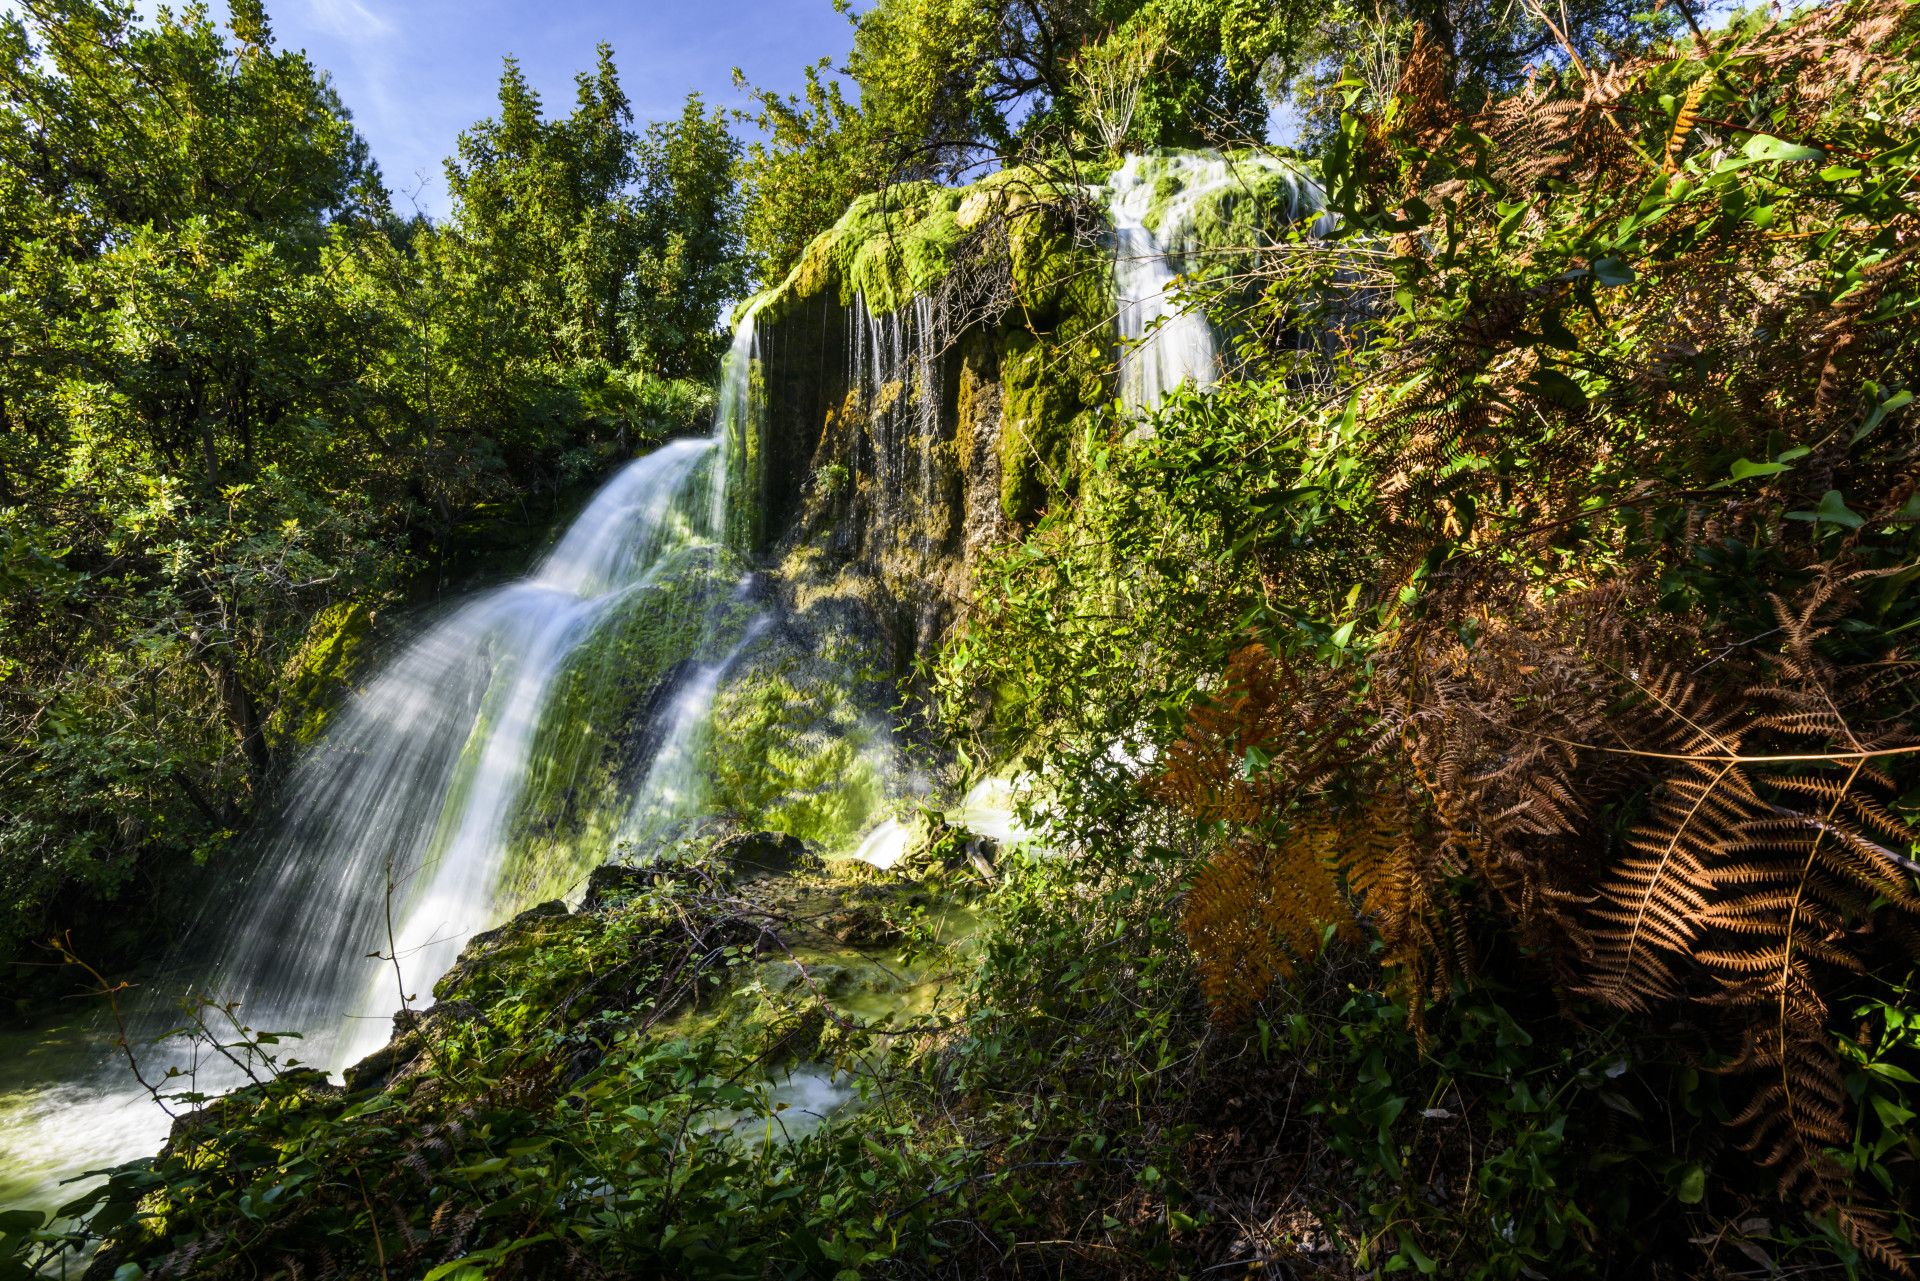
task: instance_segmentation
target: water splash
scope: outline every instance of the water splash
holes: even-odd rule
[[[912,835],[911,830],[897,819],[888,818],[875,827],[860,843],[852,857],[884,871],[893,869],[908,852]]]

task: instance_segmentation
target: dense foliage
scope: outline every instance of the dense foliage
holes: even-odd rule
[[[455,213],[444,226],[398,218],[343,104],[304,56],[278,49],[259,3],[235,3],[228,32],[197,7],[144,23],[120,0],[40,0],[16,7],[0,29],[0,351],[0,812],[0,958],[69,925],[101,933],[93,908],[125,894],[178,892],[184,865],[215,858],[245,824],[314,714],[365,642],[371,614],[399,602],[403,587],[518,524],[524,542],[557,500],[632,445],[698,418],[705,391],[679,380],[710,372],[717,311],[739,286],[730,135],[694,100],[680,120],[638,134],[606,55],[568,118],[548,121],[510,64],[497,119],[474,127],[451,168]]]
[[[1444,46],[1416,39],[1383,111],[1350,111],[1324,157],[1327,192],[1343,226],[1330,240],[1301,229],[1236,282],[1267,287],[1274,333],[1294,333],[1303,299],[1324,338],[1313,351],[1246,349],[1270,376],[1168,407],[1152,441],[1090,452],[1082,495],[1001,562],[970,633],[946,661],[957,714],[983,676],[999,693],[982,731],[1060,787],[1064,828],[1095,850],[1125,851],[1125,834],[1182,815],[1215,844],[1183,902],[1188,936],[1221,1019],[1253,1017],[1274,981],[1298,976],[1358,918],[1375,939],[1396,1000],[1441,1054],[1458,1041],[1426,1021],[1519,972],[1646,1072],[1704,1072],[1715,1095],[1647,1089],[1672,1136],[1702,1109],[1729,1125],[1728,1146],[1675,1193],[1726,1222],[1781,1224],[1803,1209],[1853,1265],[1900,1269],[1916,1238],[1911,1194],[1916,883],[1911,581],[1920,571],[1911,395],[1914,22],[1905,4],[1836,6],[1784,24],[1755,17],[1663,57],[1567,67],[1477,112],[1460,107]],[[1665,1150],[1607,1152],[1645,1178],[1704,1159],[1680,1136]],[[1404,1204],[1407,1259],[1453,1238]],[[1574,1225],[1569,1248],[1590,1252],[1604,1236]],[[1785,1227],[1761,1251],[1795,1249]]]

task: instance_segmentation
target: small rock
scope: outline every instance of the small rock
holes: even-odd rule
[[[765,962],[760,968],[760,982],[771,991],[787,993],[794,992],[832,996],[841,994],[848,985],[850,976],[844,967],[830,963],[809,964],[803,969],[799,963],[788,960]]]
[[[356,1094],[383,1089],[403,1070],[414,1062],[419,1055],[421,1047],[417,1038],[407,1037],[392,1041],[345,1070],[343,1076],[346,1092]]]
[[[824,922],[824,928],[838,943],[858,947],[881,946],[896,942],[902,937],[900,930],[872,906],[861,904],[828,916]]]
[[[609,864],[593,869],[589,876],[582,911],[596,911],[611,903],[633,897],[647,887],[650,879],[648,869],[637,867]]]
[[[787,834],[770,832],[741,833],[728,838],[714,848],[715,857],[743,876],[783,875],[802,870],[816,870],[823,866],[822,860],[800,839]]]

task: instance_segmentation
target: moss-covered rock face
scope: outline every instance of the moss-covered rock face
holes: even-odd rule
[[[1189,254],[1201,249],[1242,249],[1272,241],[1291,223],[1320,215],[1324,202],[1313,163],[1262,152],[1233,153],[1162,151],[1134,158],[1129,162],[1152,189],[1152,197],[1141,223],[1172,252]],[[1182,267],[1189,272],[1201,264],[1189,260]]]
[[[723,688],[716,702],[706,769],[712,803],[747,826],[786,833],[835,852],[850,848],[868,828],[886,800],[889,750],[883,730],[862,712],[839,682],[825,679],[789,654],[749,670]]]
[[[758,607],[738,590],[745,568],[735,555],[714,547],[692,547],[667,559],[648,579],[616,601],[596,623],[593,637],[581,645],[558,678],[536,732],[523,794],[510,829],[509,881],[513,899],[523,902],[563,891],[613,848],[635,780],[659,746],[657,731],[663,706],[693,656],[725,652],[738,643]]]
[[[315,618],[303,643],[288,661],[282,673],[285,694],[266,722],[268,739],[275,748],[307,746],[316,740],[325,728],[334,707],[350,689],[352,681],[363,669],[371,648],[375,614],[362,602],[341,602],[323,609]]]
[[[1012,535],[1076,483],[1080,441],[1095,428],[1114,393],[1113,289],[1094,188],[1059,186],[1030,171],[1010,170],[960,189],[913,183],[856,202],[835,228],[815,241],[786,280],[754,302],[764,422],[756,494],[764,519],[755,547],[812,578],[807,590],[859,607],[891,675],[904,676],[946,633],[979,553]]]
[[[861,300],[872,315],[890,314],[937,286],[951,267],[953,254],[965,230],[960,216],[966,193],[928,183],[911,183],[855,200],[834,228],[813,241],[780,291],[802,298],[833,290],[842,306]]]

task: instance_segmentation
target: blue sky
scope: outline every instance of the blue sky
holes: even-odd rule
[[[399,209],[409,211],[414,203],[436,216],[448,208],[441,167],[460,129],[493,112],[502,56],[515,54],[550,113],[571,110],[574,72],[592,68],[598,42],[612,44],[624,87],[641,121],[676,116],[692,88],[719,105],[746,105],[731,83],[732,68],[739,66],[753,83],[789,92],[799,89],[803,67],[824,54],[840,61],[851,42],[848,22],[828,0],[346,0],[267,0],[279,44],[304,49],[318,66],[328,71],[379,161]],[[152,12],[159,0],[142,0],[141,9]]]

